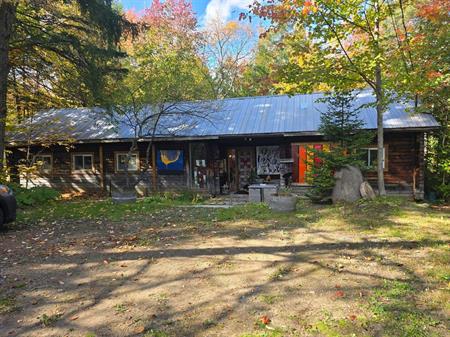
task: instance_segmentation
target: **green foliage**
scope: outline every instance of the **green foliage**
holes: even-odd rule
[[[27,189],[15,184],[11,184],[9,185],[13,190],[19,207],[30,206],[38,206],[43,205],[51,201],[59,199],[60,193],[53,188],[45,187],[34,187]]]
[[[46,327],[51,326],[57,322],[62,316],[62,314],[60,313],[49,315],[48,315],[44,313],[39,318],[39,322]]]
[[[122,14],[112,7],[110,1],[106,0],[89,1],[85,0],[77,0],[44,2],[43,1],[18,1],[14,33],[9,42],[11,49],[8,93],[10,98],[8,101],[10,112],[17,112],[19,119],[46,107],[79,105],[87,106],[101,103],[108,91],[109,86],[124,70],[119,60],[126,55],[118,49],[117,44],[124,33],[135,27],[125,20]]]
[[[322,101],[328,104],[328,110],[321,115],[321,123],[319,129],[323,134],[325,139],[331,143],[329,150],[317,150],[313,149],[312,152],[319,162],[314,165],[309,173],[309,178],[312,183],[313,187],[307,195],[310,199],[316,202],[322,202],[329,198],[335,182],[333,176],[334,172],[347,165],[357,166],[364,169],[364,164],[361,160],[359,150],[370,144],[373,135],[366,131],[361,130],[364,124],[359,118],[359,111],[360,107],[354,107],[354,103],[356,96],[356,92],[346,91],[329,94]]]
[[[260,36],[256,50],[255,55],[243,73],[243,77],[239,94],[241,96],[257,96],[274,94],[278,92],[277,84],[282,78],[283,65],[288,61],[288,55],[287,51],[284,47],[285,30],[280,28],[280,31],[267,32],[264,36]]]

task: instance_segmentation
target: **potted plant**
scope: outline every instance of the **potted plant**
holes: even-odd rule
[[[291,192],[291,190],[287,189],[280,189],[277,193],[272,195],[269,201],[269,205],[270,209],[277,211],[284,212],[289,212],[294,211],[296,210],[297,196]]]

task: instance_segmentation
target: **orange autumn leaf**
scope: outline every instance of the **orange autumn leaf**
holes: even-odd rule
[[[345,296],[345,293],[341,290],[337,291],[336,290],[335,297],[337,298],[341,298]]]
[[[270,318],[266,315],[265,315],[261,317],[260,320],[262,324],[267,325],[271,323],[271,322]]]

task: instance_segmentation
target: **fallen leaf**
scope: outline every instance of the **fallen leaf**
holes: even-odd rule
[[[343,298],[345,295],[345,293],[341,290],[337,291],[336,290],[335,297],[338,298]]]
[[[134,331],[136,334],[140,334],[145,332],[145,326],[139,325],[141,326],[137,326],[134,330]]]
[[[267,325],[271,323],[271,322],[270,318],[266,315],[265,315],[261,317],[260,320],[262,324]]]
[[[78,319],[80,317],[78,316],[74,316],[69,319],[72,321],[74,321]]]
[[[355,321],[357,317],[356,315],[350,315],[349,318],[351,321]]]

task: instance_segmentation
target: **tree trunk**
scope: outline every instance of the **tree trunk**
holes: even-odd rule
[[[376,15],[375,20],[375,46],[376,50],[375,57],[376,62],[375,71],[375,84],[376,100],[377,122],[377,168],[378,192],[380,196],[386,195],[384,179],[384,162],[383,158],[384,148],[384,139],[383,116],[385,108],[385,104],[382,79],[381,60],[382,51],[381,53],[380,38],[381,33],[380,30],[380,22],[381,8],[378,0],[377,0],[375,4]]]
[[[5,144],[5,131],[7,112],[7,96],[8,76],[10,68],[9,61],[9,43],[13,30],[16,13],[16,9],[17,5],[16,1],[5,0],[0,2],[0,171],[3,171],[4,166]]]
[[[376,84],[376,100],[377,122],[377,167],[378,189],[379,195],[386,195],[385,185],[384,178],[384,162],[383,158],[384,146],[384,133],[383,124],[384,102],[383,92],[382,85],[382,80],[381,67],[378,63],[375,70]]]

